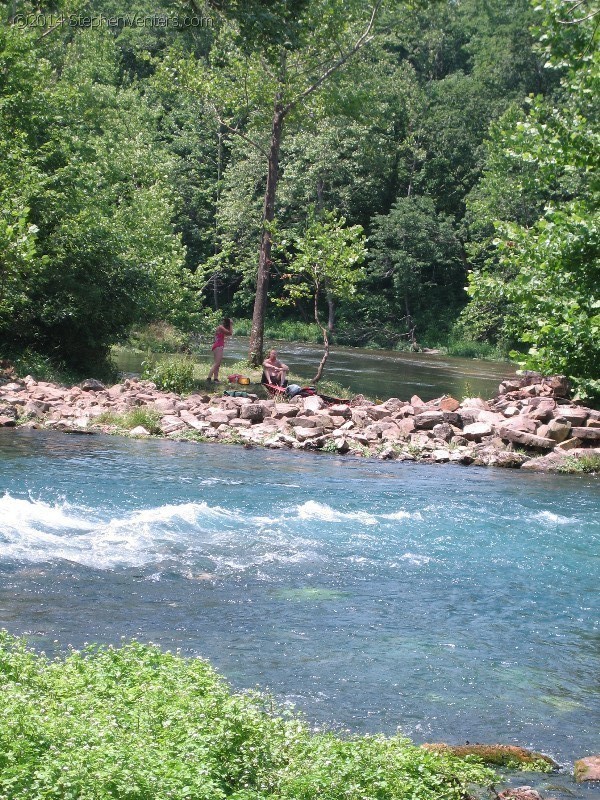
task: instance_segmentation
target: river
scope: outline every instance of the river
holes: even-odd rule
[[[425,401],[447,394],[460,398],[468,395],[491,397],[497,393],[499,383],[505,377],[514,373],[514,366],[509,363],[451,357],[437,354],[416,353],[343,347],[332,347],[324,377],[333,380],[355,392],[383,399],[394,397],[408,399],[416,393]],[[322,354],[322,348],[314,344],[280,342],[274,343],[281,359],[297,374],[309,382],[314,375]],[[226,343],[223,374],[227,374],[227,365],[246,358],[248,351],[248,339],[234,337]],[[127,373],[139,373],[144,355],[133,351],[120,351],[115,359],[118,367]],[[211,358],[209,348],[203,360]]]
[[[419,741],[516,743],[545,751],[568,767],[576,757],[600,752],[599,663],[599,612],[600,484],[592,477],[529,475],[499,470],[375,461],[222,446],[2,430],[0,440],[0,625],[48,650],[90,641],[118,643],[123,635],[210,658],[235,686],[268,689],[282,702],[295,703],[312,722],[360,732],[403,732]],[[551,780],[579,797],[598,798],[597,787],[573,788],[560,776]]]

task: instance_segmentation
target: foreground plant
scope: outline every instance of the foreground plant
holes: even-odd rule
[[[4,688],[0,696],[0,800],[60,800],[149,799],[240,800],[307,800],[318,797],[330,800],[394,799],[455,800],[467,797],[468,784],[489,784],[494,774],[480,765],[416,747],[402,737],[365,736],[343,739],[331,733],[312,733],[303,719],[289,710],[274,709],[270,699],[256,693],[234,694],[206,661],[162,652],[158,647],[131,642],[119,648],[94,646],[52,660],[27,648],[24,641],[0,631],[0,671]]]

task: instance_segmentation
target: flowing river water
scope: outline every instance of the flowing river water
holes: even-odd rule
[[[342,347],[332,347],[323,377],[333,380],[357,393],[384,399],[391,397],[406,399],[417,393],[423,400],[430,400],[445,394],[461,398],[466,395],[492,397],[497,393],[499,383],[505,376],[514,375],[514,366],[509,363],[451,357],[438,354],[417,353]],[[322,355],[322,347],[316,344],[280,342],[274,344],[281,359],[309,384],[314,375]],[[227,342],[221,376],[227,375],[227,366],[246,358],[248,353],[248,339],[235,337]],[[118,368],[129,373],[140,373],[144,355],[133,351],[121,351],[115,358]],[[212,360],[208,345],[203,360]]]
[[[596,478],[523,474],[500,470],[374,461],[234,447],[4,430],[0,432],[0,625],[47,650],[134,637],[209,658],[236,688],[260,686],[302,710],[311,722],[362,732],[403,732],[419,741],[516,743],[545,751],[568,767],[576,757],[600,752],[598,684],[600,644],[599,618],[600,486]],[[575,787],[562,776],[548,779],[564,787],[552,796],[598,798],[598,787]]]

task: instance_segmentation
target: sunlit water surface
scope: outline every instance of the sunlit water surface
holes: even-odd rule
[[[507,376],[514,375],[515,367],[507,363],[452,357],[439,354],[416,353],[344,347],[332,347],[323,377],[338,383],[354,392],[381,398],[397,397],[408,400],[415,394],[427,401],[448,393],[460,399],[468,394],[488,398],[496,395],[500,381]],[[274,344],[280,356],[295,374],[310,384],[322,356],[322,346],[308,343],[270,342],[269,346]],[[228,341],[225,349],[222,376],[227,374],[228,366],[248,356],[248,339],[235,337]],[[145,355],[138,352],[123,350],[114,355],[119,369],[127,373],[140,373]],[[199,360],[212,360],[208,343],[205,353],[200,353]],[[157,353],[156,358],[164,357]]]
[[[377,462],[219,446],[4,431],[0,433],[0,627],[28,635],[35,646],[54,648],[87,641],[116,642],[124,635],[207,657],[238,687],[258,686],[301,708],[312,722],[336,725],[359,732],[400,730],[418,741],[510,741],[549,752],[563,764],[600,750],[598,587],[600,540],[600,486],[595,478],[527,475],[499,470]]]

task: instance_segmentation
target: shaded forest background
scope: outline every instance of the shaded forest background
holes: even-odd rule
[[[600,274],[598,224],[598,126],[599,66],[594,8],[585,0],[577,5],[549,0],[535,7],[524,0],[436,0],[432,2],[388,2],[379,9],[371,40],[289,115],[282,140],[272,241],[269,317],[274,322],[313,320],[313,300],[293,290],[295,264],[316,217],[335,222],[335,230],[362,237],[362,254],[353,265],[353,290],[337,296],[325,284],[317,302],[338,343],[386,347],[455,345],[455,352],[519,353],[523,365],[570,375],[584,396],[600,395]],[[0,355],[39,354],[86,374],[102,367],[112,344],[126,340],[133,328],[160,320],[192,334],[212,329],[217,313],[248,320],[252,315],[263,210],[275,75],[284,53],[291,78],[319,75],[319,54],[351,40],[370,13],[369,3],[331,0],[220,2],[200,8],[165,2],[125,9],[117,0],[100,0],[82,6],[56,5],[41,13],[26,3],[3,4],[0,39]],[[86,26],[85,17],[121,18],[128,15],[188,18],[180,29],[159,24]]]

